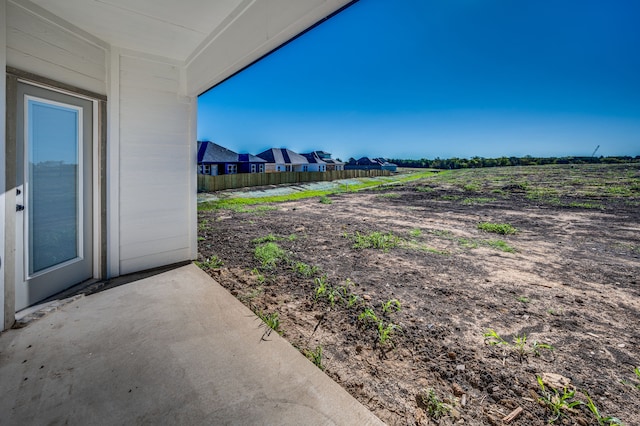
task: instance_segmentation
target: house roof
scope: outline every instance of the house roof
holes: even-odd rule
[[[291,164],[295,165],[300,164],[308,164],[309,162],[306,157],[285,148],[272,148],[256,155],[269,163],[282,164]]]
[[[242,162],[265,163],[264,159],[248,154],[239,154],[212,142],[208,141],[198,141],[198,163],[238,163]]]
[[[307,159],[310,164],[325,164],[328,162],[325,160],[321,159],[317,153],[318,152],[314,152],[310,153],[300,154],[303,156]]]

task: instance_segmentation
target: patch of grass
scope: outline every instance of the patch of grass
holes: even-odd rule
[[[222,260],[220,260],[217,256],[213,256],[209,258],[208,258],[201,262],[197,261],[194,262],[197,266],[204,270],[217,269],[221,268],[224,264]]]
[[[269,314],[262,311],[255,311],[255,313],[262,321],[267,328],[268,329],[266,335],[269,335],[272,330],[281,335],[284,332],[280,329],[280,325],[279,314],[276,312]]]
[[[268,234],[267,236],[261,237],[256,238],[251,241],[254,244],[263,244],[269,242],[273,242],[283,239],[272,234]]]
[[[254,250],[254,257],[260,262],[263,269],[272,269],[281,261],[286,259],[286,254],[284,250],[277,244],[273,242],[268,242],[263,244],[258,245]]]
[[[506,252],[512,253],[516,252],[515,248],[514,248],[510,246],[505,242],[501,240],[491,240],[484,242],[484,243],[490,247]]]
[[[246,294],[240,295],[238,297],[239,300],[245,303],[250,302],[258,296],[264,292],[264,288],[260,285],[250,292]]]
[[[466,205],[470,205],[485,204],[495,201],[496,201],[496,198],[482,197],[469,197],[462,200],[462,204]]]
[[[323,359],[323,353],[322,346],[318,346],[313,350],[306,350],[304,351],[304,355],[316,365],[320,370],[324,370],[324,367],[322,363]]]
[[[422,231],[421,230],[416,228],[410,231],[410,236],[414,238],[417,238],[421,236],[422,235]]]
[[[324,204],[332,204],[332,200],[326,195],[322,195],[321,197],[320,195],[319,203]]]
[[[518,298],[517,296],[517,300],[522,303],[529,303],[530,301],[531,300],[527,297],[523,296],[519,296]]]
[[[469,183],[471,184],[467,184],[463,185],[463,190],[469,192],[475,192],[480,191],[480,187],[479,184],[475,183]]]
[[[299,274],[305,277],[311,277],[317,274],[319,270],[320,269],[316,266],[312,266],[307,264],[299,261],[294,264],[294,270]]]
[[[603,204],[591,202],[572,202],[568,204],[568,206],[574,208],[595,209],[601,209],[601,210],[605,208]]]
[[[209,224],[209,220],[207,219],[205,219],[198,223],[198,230],[201,231],[206,231],[211,229],[210,225]]]
[[[510,224],[503,223],[499,223],[483,222],[477,225],[477,228],[480,230],[491,233],[495,233],[503,235],[508,235],[515,234],[518,230]]]
[[[376,249],[380,249],[386,252],[391,249],[399,246],[401,239],[397,236],[393,235],[391,232],[384,234],[380,232],[373,232],[367,235],[362,235],[358,231],[354,237],[354,243],[353,248],[360,249],[372,248]]]
[[[199,236],[198,236],[197,240],[198,242],[205,241],[206,239],[205,237]]]
[[[440,399],[433,388],[423,389],[419,394],[420,401],[425,408],[427,412],[432,419],[437,420],[446,415],[451,411],[451,407]]]

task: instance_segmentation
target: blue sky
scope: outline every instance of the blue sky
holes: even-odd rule
[[[198,103],[198,140],[212,140],[234,151],[256,153],[272,147],[286,147],[298,152],[325,150],[342,159],[365,156],[404,158],[590,155],[599,144],[598,155],[640,155],[640,2],[635,0],[362,0],[201,96]]]

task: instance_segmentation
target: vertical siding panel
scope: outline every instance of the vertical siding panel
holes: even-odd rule
[[[191,174],[195,172],[191,164],[190,129],[190,99],[181,98],[179,92],[180,68],[169,61],[137,57],[133,53],[121,56],[119,69],[120,87],[120,273],[124,274],[189,259],[191,213],[195,206],[190,206]],[[171,221],[151,220],[144,226],[137,225],[146,217],[153,219],[160,217],[172,217]],[[198,188],[207,184],[198,176]]]

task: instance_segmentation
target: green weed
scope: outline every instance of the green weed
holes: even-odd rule
[[[529,303],[530,301],[529,297],[521,296],[517,298],[517,302],[518,301],[522,303]]]
[[[586,405],[589,410],[595,417],[599,425],[609,425],[607,426],[616,425],[624,425],[620,419],[610,416],[605,417],[600,414],[598,409],[593,401],[590,397],[587,392],[583,392],[587,399],[587,402],[582,404]]]
[[[484,243],[490,247],[495,248],[504,252],[508,252],[512,253],[516,252],[515,248],[514,248],[510,246],[505,242],[501,240],[491,240],[484,242]]]
[[[201,231],[206,231],[211,229],[209,225],[209,221],[206,219],[205,219],[198,223],[198,230]]]
[[[327,195],[323,195],[321,196],[320,197],[319,202],[322,204],[332,204],[332,200]]]
[[[410,236],[414,238],[417,238],[421,236],[422,235],[422,231],[419,229],[414,229],[410,231]]]
[[[319,269],[317,266],[311,266],[303,262],[297,261],[294,266],[294,270],[299,274],[305,277],[309,277],[313,276],[318,273]]]
[[[396,324],[390,323],[385,324],[383,321],[379,321],[377,325],[377,329],[378,333],[379,341],[382,346],[388,343],[393,345],[391,338],[396,329],[400,329]]]
[[[563,417],[575,407],[581,404],[581,401],[574,399],[575,391],[564,388],[562,395],[555,389],[547,390],[541,377],[540,376],[536,376],[542,394],[538,400],[539,402],[550,410],[553,417],[549,419],[549,423],[553,423]]]
[[[202,262],[195,261],[194,263],[199,267],[204,270],[217,269],[221,268],[224,264],[222,260],[220,260],[217,256],[213,256],[209,258],[208,258]]]
[[[255,311],[256,314],[262,321],[268,329],[267,336],[272,330],[281,335],[284,332],[280,328],[279,314],[276,312],[269,314],[262,311]]]
[[[354,243],[353,248],[360,249],[372,248],[376,249],[380,249],[386,252],[390,249],[397,247],[400,243],[400,238],[394,235],[390,232],[386,234],[379,232],[373,232],[367,235],[362,235],[358,231],[354,237]]]
[[[328,284],[327,281],[327,277],[328,276],[324,275],[320,277],[316,277],[314,280],[315,286],[314,292],[316,300],[324,296],[327,292],[327,288]]]
[[[449,405],[440,400],[436,393],[434,389],[430,388],[428,389],[424,389],[420,392],[419,396],[421,401],[427,412],[432,419],[437,420],[442,417],[446,415],[452,409]]]
[[[401,310],[401,303],[396,299],[390,299],[382,304],[382,309],[385,314],[393,312],[397,312]]]
[[[486,232],[495,233],[503,235],[507,235],[514,234],[518,231],[516,228],[509,224],[503,223],[496,223],[484,222],[478,224],[477,227],[478,229]]]
[[[274,242],[268,242],[257,246],[254,250],[254,255],[256,259],[260,262],[263,269],[272,269],[282,260],[286,259],[286,255],[285,251],[281,248]]]
[[[379,320],[373,309],[369,308],[365,308],[365,310],[358,316],[358,320],[364,322],[366,326],[367,325],[371,324],[375,324],[379,323]]]
[[[306,350],[304,351],[304,355],[316,365],[320,370],[324,370],[324,367],[322,362],[323,360],[323,353],[322,346],[318,346],[313,350]]]
[[[269,242],[274,242],[282,239],[272,234],[268,234],[267,236],[256,238],[251,241],[254,244],[261,244]]]
[[[462,200],[462,204],[466,205],[470,205],[485,204],[495,201],[496,201],[496,198],[482,197],[469,197]]]

